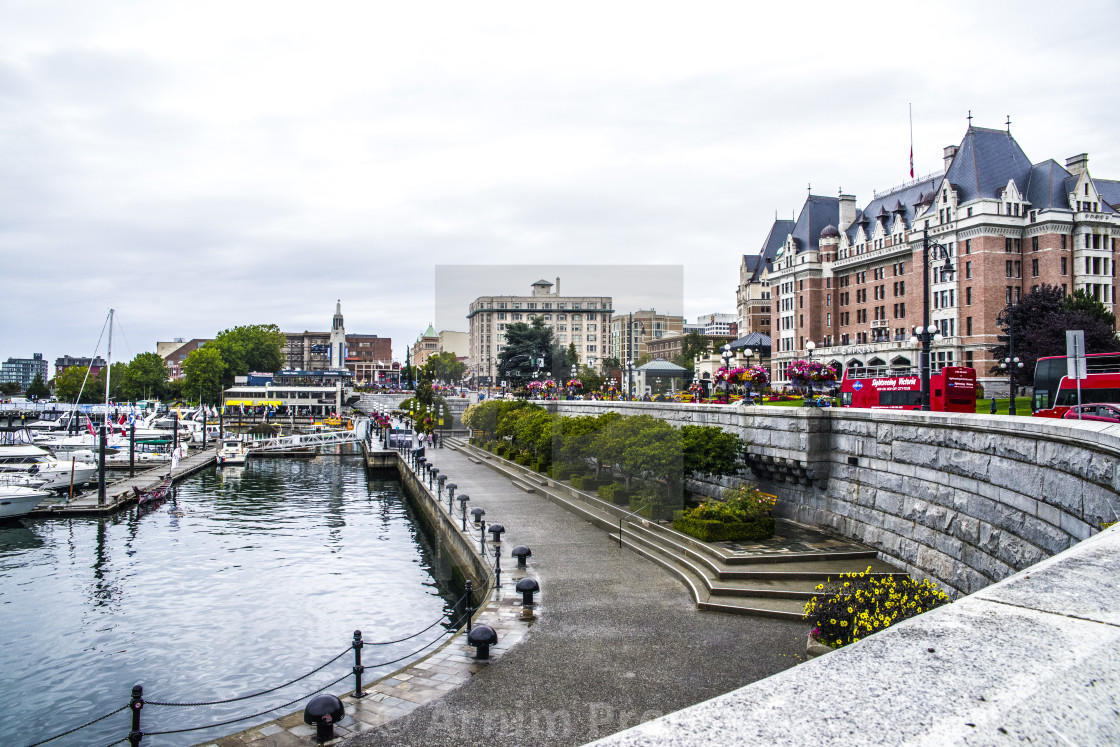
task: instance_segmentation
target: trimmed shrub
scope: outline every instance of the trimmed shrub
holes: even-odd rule
[[[750,539],[760,539],[771,537],[774,532],[774,519],[770,517],[760,517],[752,521],[726,521],[696,518],[691,516],[683,516],[672,523],[674,529],[706,542],[713,542]]]
[[[630,494],[627,490],[624,483],[610,483],[597,487],[597,493],[601,499],[620,505],[628,505],[630,500]]]
[[[530,456],[526,454],[518,454],[512,459],[515,463],[521,466],[528,466],[530,462]]]
[[[570,465],[563,463],[554,463],[549,470],[549,475],[558,480],[566,480],[572,473],[572,469]]]

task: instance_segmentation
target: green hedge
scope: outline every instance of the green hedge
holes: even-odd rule
[[[523,466],[528,466],[530,462],[530,456],[525,454],[517,454],[512,460],[517,464]]]
[[[549,469],[548,474],[555,479],[560,480],[565,480],[571,475],[572,471],[571,466],[563,463],[553,464]]]
[[[703,541],[712,542],[751,539],[764,539],[774,535],[774,518],[766,516],[749,522],[724,522],[691,518],[676,518],[673,522],[673,528]]]
[[[626,488],[624,483],[613,483],[599,486],[597,490],[599,497],[604,500],[620,505],[628,505],[631,497],[629,492]]]

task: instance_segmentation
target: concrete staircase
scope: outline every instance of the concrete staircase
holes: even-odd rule
[[[471,459],[506,475],[518,488],[539,494],[607,532],[613,541],[638,553],[677,576],[688,587],[700,609],[732,613],[801,620],[806,601],[815,595],[817,585],[846,572],[862,572],[870,568],[872,574],[906,576],[904,572],[879,559],[875,550],[850,541],[839,541],[813,529],[779,519],[777,534],[794,527],[799,534],[812,533],[844,548],[804,552],[783,552],[779,542],[763,551],[734,550],[722,545],[703,542],[664,525],[630,513],[627,509],[599,499],[597,495],[579,490],[468,444],[462,439],[447,439],[448,446],[469,455]]]

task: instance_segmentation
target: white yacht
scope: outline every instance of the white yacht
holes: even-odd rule
[[[246,462],[249,449],[247,444],[242,440],[228,438],[223,440],[220,447],[217,452],[217,461],[220,466],[231,465],[242,465]]]
[[[9,485],[0,485],[0,519],[9,519],[19,517],[30,513],[38,504],[51,495],[49,491],[39,488]]]
[[[0,474],[11,474],[28,477],[41,482],[40,488],[51,490],[66,489],[70,484],[81,485],[96,477],[97,469],[95,464],[78,459],[76,452],[73,458],[59,459],[47,449],[33,443],[30,433],[26,429],[17,427],[0,427]]]

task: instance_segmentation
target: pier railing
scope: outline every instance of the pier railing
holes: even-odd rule
[[[450,610],[426,627],[409,635],[386,641],[366,641],[360,630],[355,630],[350,645],[339,653],[307,672],[277,685],[251,693],[227,698],[187,702],[168,702],[145,699],[143,686],[138,684],[133,687],[127,704],[76,727],[32,743],[27,747],[38,747],[74,734],[127,710],[131,710],[131,727],[127,736],[112,743],[108,747],[126,743],[133,747],[140,745],[144,737],[186,733],[221,727],[256,718],[290,707],[350,678],[354,678],[354,698],[364,697],[362,678],[365,671],[398,663],[416,656],[445,639],[450,631],[456,631],[468,624],[475,611],[474,591],[468,580],[466,590],[452,605]],[[163,728],[145,731],[141,727],[141,714],[144,708],[193,708],[210,707],[246,701],[272,694],[293,686],[336,664],[352,652],[354,659],[348,671],[332,681],[280,704],[224,721],[181,728]],[[364,648],[396,645],[418,638],[452,617],[449,628],[405,654],[373,663],[363,662],[362,653]]]
[[[127,743],[132,747],[140,747],[144,737],[188,733],[227,726],[287,709],[353,677],[353,698],[364,698],[363,679],[364,671],[400,663],[417,656],[448,637],[449,632],[465,630],[468,644],[476,647],[478,660],[489,658],[489,646],[498,641],[492,627],[481,625],[472,628],[472,619],[477,609],[475,599],[484,600],[488,592],[501,587],[501,541],[503,526],[492,521],[489,526],[478,516],[475,524],[467,524],[465,496],[460,496],[460,517],[455,516],[452,488],[446,509],[441,501],[443,482],[432,498],[441,511],[446,510],[453,525],[459,518],[463,523],[463,534],[473,536],[478,532],[479,554],[490,571],[475,589],[472,580],[465,581],[465,591],[444,614],[427,626],[409,635],[385,641],[366,641],[360,629],[355,631],[348,647],[302,675],[257,692],[220,699],[175,702],[144,699],[144,686],[137,684],[131,690],[127,703],[79,726],[32,743],[27,747],[39,747],[82,731],[128,710],[131,717],[127,736],[110,743],[108,747]],[[330,668],[352,652],[354,658],[349,670],[330,682],[276,705],[223,721],[179,728],[162,728],[146,731],[142,728],[142,713],[145,708],[202,708],[244,702],[282,691]],[[364,662],[362,653],[365,648],[397,645],[424,636],[445,621],[450,622],[441,633],[405,654],[373,663]],[[400,445],[395,450],[400,454],[401,462],[423,488],[431,485],[436,471],[422,458],[423,450]],[[522,589],[523,580],[516,588],[523,596],[523,605],[528,609],[533,605],[532,596],[540,589],[535,582]],[[341,715],[342,703],[332,696],[320,696],[309,703],[304,715],[307,722],[313,704],[321,698],[329,698],[338,704]],[[520,547],[513,550],[520,566],[524,566],[524,556],[531,555],[528,548]],[[370,441],[374,432],[364,428],[356,440]],[[331,734],[331,717],[324,718],[328,728],[321,735]],[[324,722],[316,722],[317,730],[322,728]],[[488,542],[486,532],[491,531],[492,539]]]

